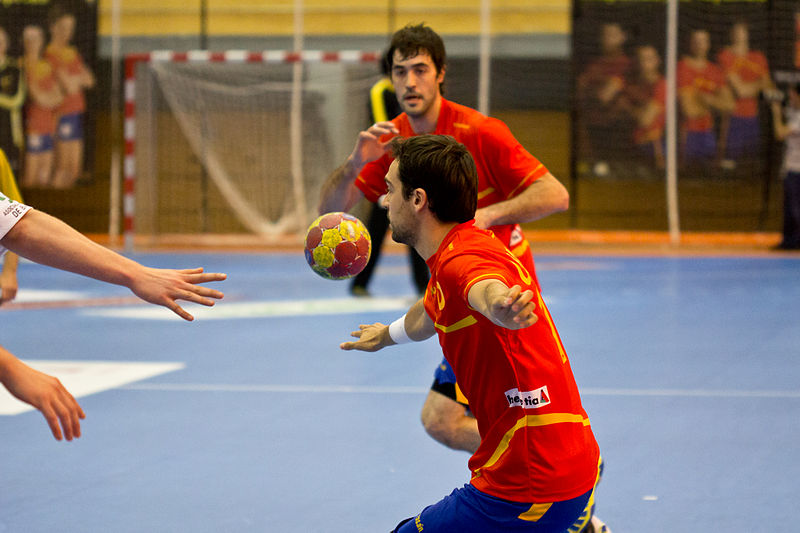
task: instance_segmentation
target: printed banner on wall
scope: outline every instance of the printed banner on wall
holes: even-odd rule
[[[97,3],[93,0],[48,1],[44,0],[3,0],[0,4],[0,147],[5,152],[20,185],[24,188],[70,188],[91,176],[86,164],[92,159],[94,121],[89,102],[95,83],[97,40]]]
[[[800,43],[797,38],[800,13],[795,0],[708,1],[684,0],[679,2],[676,93],[679,130],[678,155],[681,175],[707,177],[743,177],[764,175],[771,137],[769,105],[782,95],[779,80],[800,66]],[[663,1],[625,1],[575,0],[573,4],[573,44],[575,111],[575,159],[577,176],[592,177],[660,178],[664,176],[666,83],[665,78],[667,2]]]

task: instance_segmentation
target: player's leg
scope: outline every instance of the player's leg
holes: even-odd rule
[[[53,179],[53,185],[57,188],[68,188],[74,185],[81,173],[83,161],[83,129],[82,116],[79,112],[73,114],[65,115],[60,118],[57,130],[56,155],[56,167]]]
[[[784,233],[782,245],[787,249],[796,249],[800,248],[800,173],[796,172],[788,172],[784,179]]]
[[[423,406],[421,414],[422,424],[426,431],[433,439],[450,448],[474,453],[480,444],[480,436],[475,418],[470,415],[466,406],[468,401],[459,392],[454,373],[444,358],[435,372],[434,381]]]
[[[45,187],[49,186],[52,174],[53,158],[53,137],[47,134],[28,133],[27,140],[23,178],[22,185],[26,187]]]

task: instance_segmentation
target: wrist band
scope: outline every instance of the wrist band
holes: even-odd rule
[[[393,341],[397,344],[401,344],[405,343],[412,342],[406,331],[404,323],[406,316],[405,314],[390,324],[388,329],[389,335]]]

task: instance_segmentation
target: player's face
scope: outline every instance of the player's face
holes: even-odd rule
[[[695,31],[691,37],[691,52],[694,57],[706,57],[710,48],[710,35],[705,31]]]
[[[391,163],[385,178],[385,182],[387,186],[387,192],[382,201],[382,207],[386,208],[392,234],[392,238],[397,242],[413,246],[416,240],[415,235],[412,210],[410,206],[410,200],[404,199],[402,192],[402,185],[398,176],[398,164],[396,160]]]
[[[435,109],[434,105],[440,98],[439,86],[444,81],[444,69],[438,73],[436,67],[428,52],[422,51],[415,56],[403,59],[397,50],[394,54],[391,75],[397,98],[402,109],[412,118],[424,117]]]
[[[620,26],[616,24],[605,24],[602,29],[601,42],[603,50],[606,53],[618,50],[624,45],[626,39],[626,35]]]
[[[75,24],[75,17],[71,15],[66,15],[61,17],[53,24],[52,28],[53,38],[54,40],[65,44],[70,42],[74,34]]]
[[[657,51],[653,47],[645,46],[638,50],[638,58],[640,66],[642,72],[654,72],[658,70],[660,66],[660,59]]]
[[[43,33],[39,28],[33,27],[26,27],[23,32],[23,46],[25,53],[37,56],[40,54],[44,39]]]
[[[742,44],[747,45],[749,42],[749,33],[747,25],[742,23],[737,23],[732,27],[731,32],[731,37],[732,43],[738,44]]]

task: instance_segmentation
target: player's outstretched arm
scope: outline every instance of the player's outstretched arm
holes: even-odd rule
[[[380,323],[359,326],[359,330],[351,332],[351,337],[357,337],[356,341],[345,342],[340,344],[341,350],[356,350],[370,352],[375,352],[385,347],[405,342],[424,340],[432,336],[435,332],[434,324],[425,312],[421,299],[410,308],[408,312],[391,326]],[[400,334],[395,333],[394,338],[389,329],[394,327],[401,328]]]
[[[469,289],[468,300],[471,306],[495,324],[508,329],[522,329],[532,325],[539,319],[535,312],[535,305],[532,300],[534,295],[531,289],[523,291],[518,284],[510,288],[497,279],[488,279],[476,283]]]
[[[364,165],[383,156],[387,149],[388,141],[381,143],[380,138],[385,135],[399,133],[392,122],[379,122],[359,133],[354,149],[343,165],[334,170],[322,185],[318,207],[318,212],[322,214],[335,211],[349,211],[360,198],[361,193],[354,183]]]
[[[476,226],[482,229],[487,229],[493,226],[504,224],[513,224],[530,222],[544,218],[552,214],[565,211],[569,208],[569,193],[563,184],[551,174],[548,173],[535,181],[519,194],[513,198],[478,209],[475,214]]]
[[[214,305],[214,299],[221,299],[224,293],[197,285],[205,282],[225,280],[226,275],[219,273],[204,273],[201,268],[186,270],[158,269],[146,267],[92,241],[57,218],[33,209],[27,212],[6,234],[0,242],[9,250],[38,263],[79,274],[106,282],[125,286],[145,301],[167,307],[186,320],[192,320],[193,316],[177,305],[176,300],[190,301],[208,306]]]
[[[11,394],[20,400],[31,405],[40,411],[47,421],[53,435],[57,440],[61,440],[63,427],[63,437],[70,441],[74,438],[80,437],[80,420],[85,418],[84,412],[73,396],[64,387],[58,379],[38,371],[25,364],[0,345],[0,381],[8,390]]]

